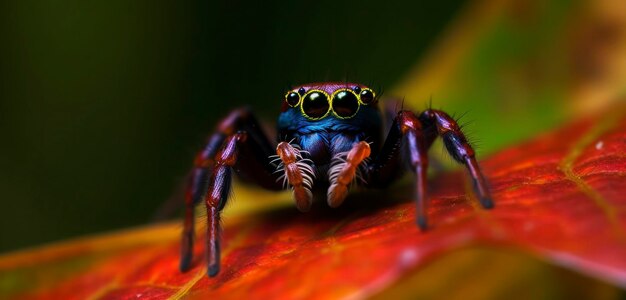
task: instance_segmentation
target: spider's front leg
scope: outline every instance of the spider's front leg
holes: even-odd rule
[[[237,109],[221,122],[216,133],[211,136],[204,150],[200,152],[196,158],[195,166],[190,177],[185,198],[186,206],[184,227],[182,239],[180,269],[184,272],[190,268],[192,256],[194,232],[194,206],[204,199],[207,211],[207,253],[208,267],[207,272],[209,276],[214,276],[219,272],[220,250],[220,213],[228,199],[231,184],[233,167],[237,169],[238,173],[242,179],[253,182],[268,189],[278,190],[282,187],[276,182],[277,177],[273,172],[275,168],[270,164],[269,157],[273,154],[272,145],[262,131],[258,122],[247,109]]]
[[[220,213],[228,198],[231,182],[231,168],[235,165],[237,158],[237,148],[248,138],[244,132],[239,132],[228,137],[223,146],[216,156],[213,172],[210,178],[205,199],[207,214],[207,235],[206,239],[207,247],[207,258],[208,262],[207,272],[209,276],[215,276],[219,272],[220,260]]]
[[[412,111],[400,111],[395,117],[388,135],[379,155],[368,168],[369,185],[386,185],[400,172],[396,171],[402,166],[402,159],[408,160],[411,170],[416,176],[416,206],[417,222],[421,229],[427,229],[426,204],[426,183],[428,163],[427,152],[436,137],[441,134],[448,151],[455,160],[466,165],[475,185],[475,190],[484,208],[491,208],[493,205],[486,182],[475,158],[475,154],[455,120],[443,112],[434,110],[426,110],[418,119]],[[403,154],[401,150],[406,150]]]

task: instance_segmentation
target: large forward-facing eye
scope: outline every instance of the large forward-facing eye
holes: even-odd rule
[[[303,115],[311,119],[320,119],[324,117],[329,112],[330,108],[328,99],[328,95],[324,92],[318,90],[314,90],[308,92],[304,97],[302,101],[301,108]]]
[[[360,104],[357,95],[353,92],[347,89],[336,92],[332,101],[333,110],[338,117],[343,118],[349,118],[354,116],[358,112]]]

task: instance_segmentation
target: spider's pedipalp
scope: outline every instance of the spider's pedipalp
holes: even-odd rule
[[[364,160],[370,156],[371,152],[370,145],[366,142],[362,141],[353,145],[352,149],[350,151],[342,153],[333,159],[328,174],[330,186],[327,192],[327,201],[330,207],[339,207],[347,195],[349,186],[358,176],[360,166]]]
[[[311,191],[315,174],[313,167],[306,162],[300,153],[301,150],[290,143],[282,142],[277,145],[276,151],[281,160],[283,165],[284,177],[293,190],[293,195],[297,208],[301,211],[305,212],[309,210],[313,201],[313,195]]]

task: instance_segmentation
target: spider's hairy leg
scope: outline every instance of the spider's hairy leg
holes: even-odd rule
[[[485,208],[492,208],[494,205],[485,179],[476,160],[474,150],[467,140],[456,120],[443,111],[431,109],[428,109],[421,114],[419,118],[425,127],[436,128],[436,130],[429,131],[442,137],[447,150],[456,161],[465,165],[474,183],[474,189],[480,201],[481,205]]]
[[[310,165],[306,164],[299,150],[287,142],[282,142],[277,145],[276,152],[279,158],[282,162],[282,169],[278,170],[285,173],[283,175],[293,190],[293,196],[298,209],[303,212],[309,211],[312,205],[313,197],[311,190],[313,182],[314,171]]]
[[[182,236],[181,253],[179,268],[182,272],[187,271],[191,266],[195,233],[194,225],[195,221],[195,206],[200,203],[206,190],[209,178],[214,161],[215,156],[229,134],[232,134],[233,130],[238,120],[242,114],[242,110],[235,110],[223,120],[217,132],[211,136],[202,151],[197,154],[194,161],[194,166],[188,178],[185,193],[185,205],[184,224]]]
[[[191,265],[195,232],[195,212],[194,212],[196,204],[198,204],[202,198],[202,193],[199,191],[204,189],[208,180],[208,176],[209,170],[201,167],[194,167],[188,179],[184,197],[185,201],[184,225],[183,229],[181,249],[181,255],[179,269],[183,272],[187,271]]]
[[[387,136],[379,154],[368,167],[368,185],[373,186],[386,186],[401,174],[403,167],[408,164],[403,164],[403,159],[407,159],[410,170],[416,175],[415,183],[416,215],[417,223],[422,230],[426,229],[427,225],[426,209],[427,205],[426,200],[426,186],[428,162],[427,152],[428,148],[432,143],[425,135],[420,122],[413,112],[402,110],[396,113]]]
[[[246,140],[247,136],[244,132],[239,132],[228,137],[223,146],[217,154],[213,170],[208,183],[208,191],[205,196],[205,203],[207,211],[207,257],[208,263],[207,272],[209,276],[215,276],[219,272],[220,260],[220,233],[221,229],[220,224],[220,213],[224,206],[229,194],[232,178],[231,174],[232,168],[237,161],[237,147]]]
[[[207,254],[210,262],[208,272],[209,276],[215,276],[219,270],[219,213],[227,203],[231,182],[231,174],[234,169],[241,179],[271,190],[280,190],[281,186],[275,182],[277,177],[273,172],[275,168],[268,159],[274,148],[254,116],[248,109],[242,108],[235,110],[220,122],[215,133],[211,135],[206,145],[196,157],[194,166],[189,177],[185,198],[185,217],[180,260],[180,270],[184,272],[190,268],[192,259],[193,245],[195,235],[194,224],[194,209],[203,199],[207,205],[208,216],[207,246]]]
[[[398,115],[398,124],[402,133],[406,140],[407,144],[408,157],[412,170],[416,175],[416,205],[417,223],[422,230],[427,228],[427,221],[426,212],[427,208],[426,193],[428,161],[427,152],[430,144],[427,140],[422,129],[422,125],[413,112],[409,111],[401,111]]]
[[[360,141],[352,146],[352,149],[345,156],[341,155],[334,158],[329,171],[329,176],[330,186],[327,192],[327,200],[330,207],[338,207],[344,200],[348,193],[348,187],[357,175],[358,169],[362,162],[370,156],[371,152],[369,144],[364,141]]]

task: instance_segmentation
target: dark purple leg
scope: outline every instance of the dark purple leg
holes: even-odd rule
[[[210,137],[206,146],[196,157],[193,169],[189,178],[185,196],[185,217],[182,238],[180,266],[180,270],[184,272],[190,268],[191,264],[195,232],[194,227],[194,208],[203,198],[207,205],[208,229],[207,252],[209,259],[209,275],[214,276],[219,270],[219,213],[226,203],[231,181],[232,166],[237,165],[237,170],[241,176],[250,181],[267,188],[276,190],[281,189],[281,185],[276,182],[277,175],[272,173],[276,168],[270,164],[269,157],[274,154],[273,148],[254,117],[245,109],[237,109],[219,123],[217,132]],[[237,159],[238,152],[242,153]]]
[[[229,136],[216,156],[213,172],[210,177],[207,192],[205,196],[205,201],[207,212],[207,259],[208,263],[207,272],[209,276],[213,277],[219,272],[220,252],[219,242],[220,240],[220,213],[227,200],[230,189],[232,177],[231,174],[231,168],[235,165],[237,158],[237,147],[246,140],[246,133],[241,132]]]
[[[194,214],[194,202],[192,190],[194,190],[193,185],[194,187],[193,181],[204,176],[196,174],[200,172],[205,173],[207,170],[194,170],[192,175],[190,176],[185,193],[185,202],[184,225],[181,244],[181,256],[179,265],[179,269],[184,272],[188,270],[191,264],[192,254],[195,234],[194,223],[195,219]]]
[[[417,223],[422,229],[426,229],[427,225],[426,208],[426,179],[428,164],[427,152],[437,135],[441,135],[449,152],[455,160],[466,165],[475,184],[475,189],[480,199],[482,206],[490,209],[493,205],[486,182],[480,170],[472,148],[461,131],[456,121],[441,111],[427,110],[418,118],[410,111],[401,111],[397,113],[387,137],[379,154],[368,168],[368,186],[385,186],[402,173],[403,160],[408,160],[411,170],[416,174],[416,215]]]
[[[426,140],[422,130],[422,125],[414,114],[409,111],[401,111],[398,116],[398,120],[402,134],[406,137],[408,157],[412,170],[416,175],[416,205],[417,223],[422,229],[426,229],[427,225],[426,209],[426,194],[428,159],[427,155],[429,143]]]
[[[486,181],[482,173],[475,157],[475,153],[456,121],[443,111],[430,109],[423,112],[419,118],[425,128],[436,128],[436,134],[442,137],[447,150],[454,159],[458,162],[466,165],[470,176],[474,184],[474,189],[483,207],[488,209],[494,206]]]
[[[197,154],[192,171],[188,179],[187,186],[185,192],[185,202],[184,225],[182,236],[181,253],[181,257],[179,267],[182,272],[186,271],[190,268],[191,264],[194,240],[195,232],[194,226],[195,220],[194,211],[195,207],[202,199],[205,193],[214,162],[213,160],[222,143],[226,137],[225,133],[219,132],[211,136],[204,150]]]
[[[381,151],[368,168],[368,184],[371,186],[384,186],[388,184],[402,173],[401,171],[404,167],[402,159],[403,155],[402,150],[405,149],[410,168],[416,174],[416,196],[417,224],[423,229],[427,228],[426,207],[426,184],[428,163],[428,159],[427,155],[428,147],[432,142],[427,140],[423,133],[421,123],[412,111],[399,111],[396,116]]]

